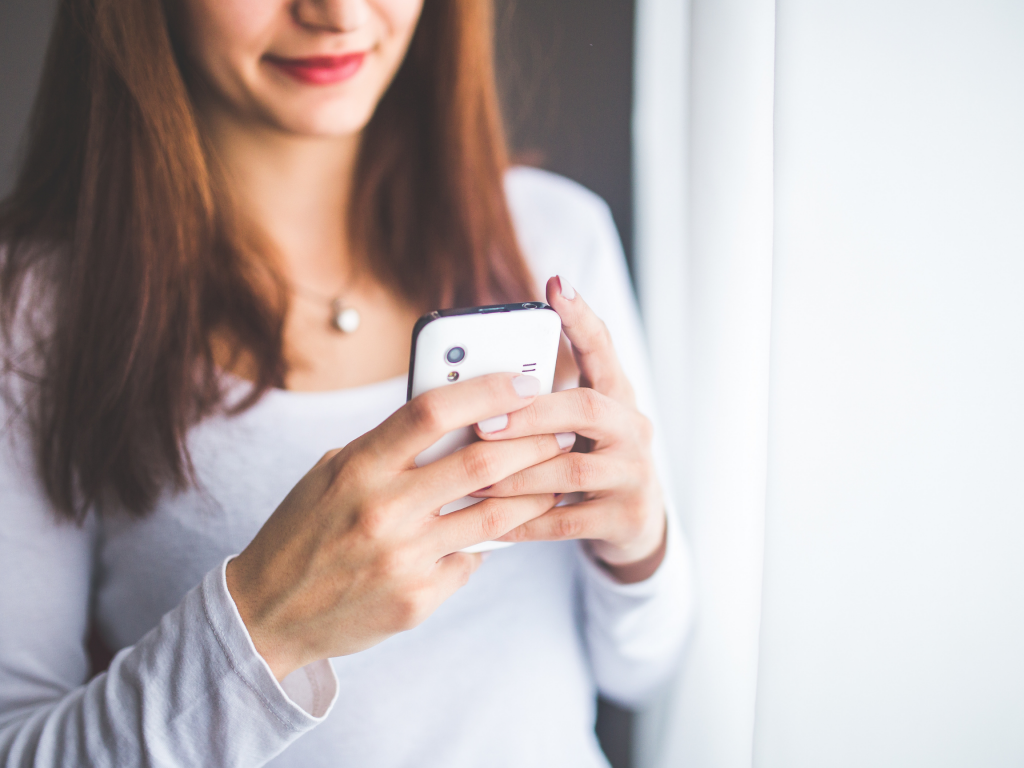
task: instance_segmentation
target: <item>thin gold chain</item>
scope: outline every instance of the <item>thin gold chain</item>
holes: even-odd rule
[[[344,297],[345,292],[344,290],[333,295],[327,295],[290,282],[289,285],[293,293],[302,298],[313,299],[331,304],[339,300]]]

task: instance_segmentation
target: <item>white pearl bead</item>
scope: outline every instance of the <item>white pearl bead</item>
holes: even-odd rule
[[[345,333],[352,333],[360,327],[361,322],[361,318],[357,309],[349,307],[341,310],[334,318],[334,323],[337,329]]]

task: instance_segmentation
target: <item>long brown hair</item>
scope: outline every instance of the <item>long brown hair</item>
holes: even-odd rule
[[[107,499],[136,516],[148,512],[167,483],[181,489],[193,480],[185,439],[189,427],[224,403],[211,345],[213,332],[224,333],[255,366],[255,385],[241,407],[249,407],[270,387],[283,385],[287,367],[282,346],[287,299],[279,275],[269,296],[264,272],[228,206],[193,107],[184,62],[162,0],[61,0],[14,192],[0,206],[0,241],[6,249],[0,269],[0,296],[8,350],[26,285],[45,291],[50,313],[46,338],[37,340],[44,362],[40,375],[29,382],[31,425],[40,477],[58,514],[75,520]],[[506,154],[493,73],[490,4],[485,0],[426,0],[407,56],[364,133],[349,213],[354,252],[366,254],[365,268],[423,309],[531,297],[532,281],[517,244],[503,189]],[[24,279],[38,271],[45,280]]]

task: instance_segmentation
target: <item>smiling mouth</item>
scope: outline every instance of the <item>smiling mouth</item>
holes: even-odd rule
[[[328,85],[348,80],[358,72],[367,54],[361,52],[339,56],[322,56],[302,58],[285,58],[267,54],[262,57],[265,61],[297,81],[313,85]]]

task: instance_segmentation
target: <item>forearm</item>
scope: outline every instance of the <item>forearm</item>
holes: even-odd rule
[[[53,691],[37,691],[32,705],[22,706],[8,698],[0,731],[0,764],[7,766],[112,766],[158,764],[259,767],[320,721],[333,700],[335,682],[328,666],[308,673],[322,677],[312,689],[321,691],[301,708],[275,680],[252,646],[240,621],[235,618],[220,568],[214,571],[136,645],[117,654],[109,669],[86,684],[40,705],[38,700]]]

